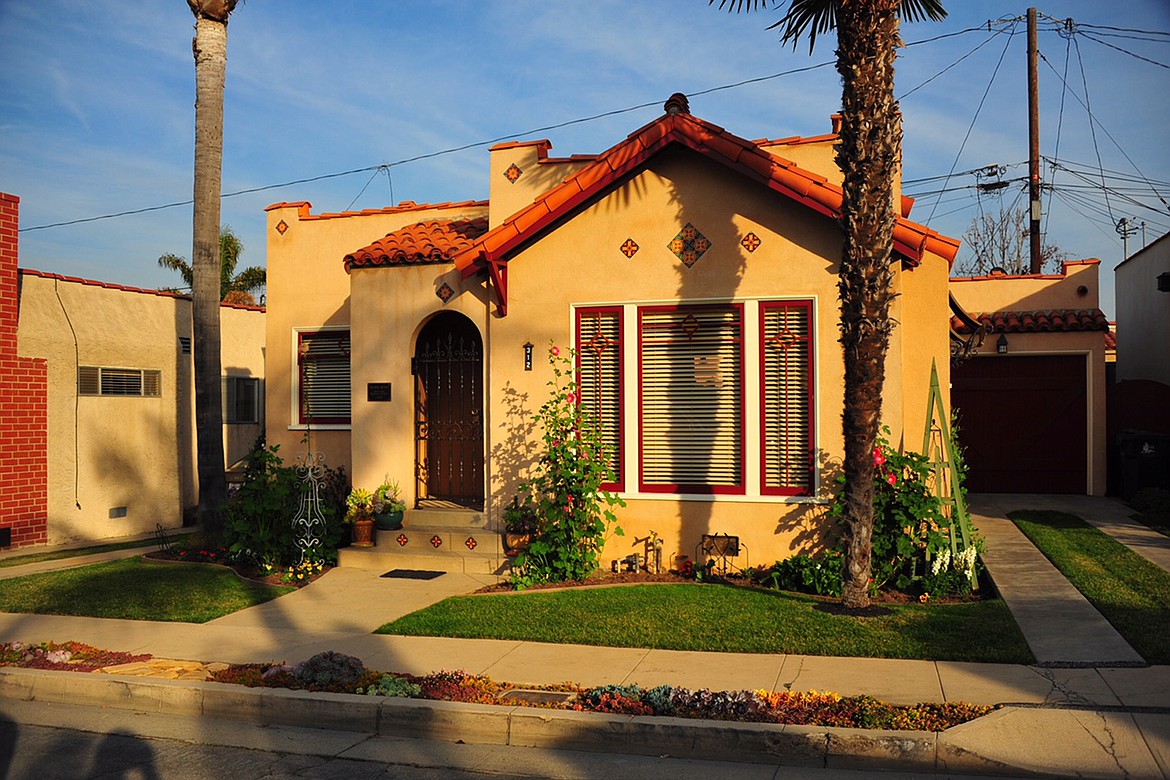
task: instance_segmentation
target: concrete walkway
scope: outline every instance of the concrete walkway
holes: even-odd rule
[[[1121,506],[1104,499],[982,495],[971,497],[976,524],[988,540],[987,565],[1040,663],[1036,666],[812,656],[727,654],[539,644],[531,642],[383,636],[370,633],[376,626],[452,595],[474,591],[489,579],[451,572],[433,580],[389,580],[359,569],[339,568],[294,594],[200,625],[0,613],[0,641],[76,640],[111,649],[150,653],[159,657],[228,662],[299,661],[328,648],[356,655],[370,668],[419,674],[445,669],[461,669],[516,683],[540,684],[570,681],[589,686],[613,683],[663,684],[719,690],[829,690],[845,695],[865,694],[897,703],[960,701],[1011,705],[986,718],[945,733],[955,748],[996,764],[1028,771],[1098,777],[1170,777],[1170,666],[1148,667],[1006,519],[1005,512],[1020,508],[1059,508],[1138,540],[1157,556],[1164,544],[1128,526]]]
[[[969,497],[973,523],[987,541],[983,560],[1001,596],[1015,618],[1040,666],[1140,666],[1146,663],[1107,621],[1006,516],[1008,512],[1021,509],[1048,509],[1076,514],[1089,522],[1103,512],[1116,514],[1116,502],[1100,498],[978,494]],[[1113,527],[1118,527],[1120,519],[1112,516]]]

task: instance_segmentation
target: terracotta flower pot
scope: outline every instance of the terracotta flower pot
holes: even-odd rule
[[[353,547],[371,547],[375,546],[374,538],[375,520],[371,517],[365,517],[356,520],[354,524],[354,536]]]

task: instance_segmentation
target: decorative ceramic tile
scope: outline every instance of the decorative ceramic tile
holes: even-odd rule
[[[282,220],[278,222],[275,228],[279,234],[283,235],[289,228],[289,224],[282,219]]]
[[[477,540],[473,537],[468,537],[465,541],[465,545],[470,551],[474,551],[478,545]]]
[[[437,549],[441,547],[443,543],[442,537],[437,534],[431,537],[430,542],[433,547]]]
[[[668,245],[669,250],[674,254],[689,268],[693,266],[711,246],[710,242],[693,224],[688,223]]]
[[[628,238],[620,247],[620,251],[628,258],[632,258],[638,251],[640,247],[632,238]]]
[[[513,163],[505,170],[504,175],[512,184],[519,179],[523,172],[523,170]]]
[[[754,253],[762,243],[761,239],[753,232],[750,232],[745,235],[741,241],[741,245],[750,253]]]
[[[408,543],[409,539],[405,533],[401,533],[397,536],[396,540],[400,546],[404,546]]]
[[[449,301],[456,291],[446,282],[444,282],[436,291],[436,295],[445,303]]]

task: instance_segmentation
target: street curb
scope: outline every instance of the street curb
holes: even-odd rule
[[[958,773],[1020,773],[1018,768],[990,760],[950,744],[945,733],[895,731],[696,720],[674,717],[603,714],[506,705],[491,705],[248,687],[225,683],[184,681],[4,667],[0,669],[0,699],[115,708],[151,714],[196,716],[282,726],[332,730],[456,743],[570,750],[722,761],[731,757],[740,762],[877,771],[886,770]]]

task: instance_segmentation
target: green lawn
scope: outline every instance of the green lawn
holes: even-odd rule
[[[1010,518],[1101,613],[1145,660],[1154,664],[1170,664],[1170,574],[1112,538],[1073,515],[1050,511],[1017,511],[1009,514]]]
[[[11,556],[0,559],[0,568],[2,568],[100,553],[142,547],[155,546],[157,542],[153,538],[65,549],[59,549],[50,551]],[[172,543],[180,543],[192,537],[194,533],[181,533],[169,537]]]
[[[893,605],[885,615],[862,618],[831,614],[823,601],[794,594],[710,584],[680,584],[589,589],[451,598],[381,627],[376,633],[522,640],[558,643],[704,651],[771,653],[1025,663],[1035,660],[1004,604],[997,600],[946,605]]]
[[[70,569],[30,575],[0,581],[0,612],[50,614],[111,618],[200,623],[267,601],[294,590],[290,587],[276,587],[242,580],[226,567],[158,562],[137,557]]]

